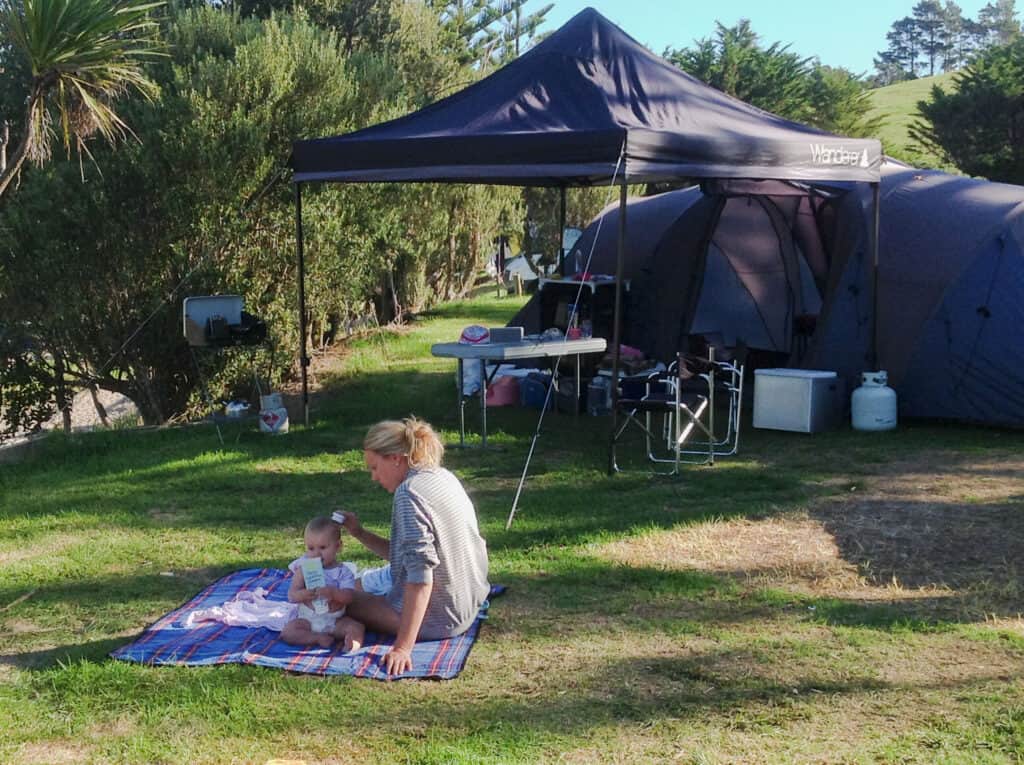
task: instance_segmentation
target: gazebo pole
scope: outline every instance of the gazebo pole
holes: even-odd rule
[[[627,187],[624,178],[620,188],[618,237],[615,286],[614,315],[612,351],[613,360],[611,390],[611,429],[610,436],[608,474],[612,475],[616,471],[615,456],[615,438],[618,427],[617,420],[617,410],[620,357],[622,287],[626,240],[626,211]]]
[[[306,322],[305,285],[305,272],[303,238],[301,182],[296,182],[295,188],[296,244],[298,264],[298,290],[299,312],[300,346],[300,370],[302,386],[302,400],[304,424],[309,426],[309,410],[308,377],[307,372],[309,364],[306,341],[307,328]]]
[[[566,203],[567,187],[563,184],[560,188],[560,207],[559,240],[559,266],[558,271],[563,277],[566,276],[566,264],[565,259],[566,255],[564,237],[566,221]]]
[[[879,234],[880,228],[880,182],[871,182],[873,205],[873,225],[871,245],[872,255],[872,302],[872,334],[870,359],[871,371],[879,371],[879,340],[880,336],[879,311],[879,278],[880,256]]]

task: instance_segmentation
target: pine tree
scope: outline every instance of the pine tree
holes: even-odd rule
[[[986,4],[979,12],[978,22],[984,31],[989,45],[1005,45],[1011,43],[1021,35],[1021,25],[1018,19],[1014,0],[996,0]]]
[[[910,78],[918,75],[920,51],[920,34],[915,20],[911,17],[905,17],[893,23],[890,31],[886,36],[889,43],[889,51],[892,55],[892,60],[897,61]]]
[[[936,72],[936,62],[940,63],[945,56],[948,43],[945,39],[945,25],[946,19],[944,11],[938,0],[921,0],[912,9],[914,24],[919,34],[922,55],[927,59],[929,76],[934,76]]]

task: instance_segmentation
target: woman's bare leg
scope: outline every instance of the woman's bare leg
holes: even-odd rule
[[[364,625],[371,630],[392,635],[397,634],[400,622],[400,614],[390,606],[385,597],[362,592],[356,590],[353,601],[346,607],[346,614]]]

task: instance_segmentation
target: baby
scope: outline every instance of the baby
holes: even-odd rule
[[[319,645],[326,648],[332,646],[336,640],[342,640],[345,652],[357,650],[363,643],[365,630],[362,624],[345,615],[345,608],[353,599],[355,580],[351,569],[337,560],[341,545],[340,526],[327,517],[316,517],[307,524],[304,534],[306,554],[288,565],[292,575],[288,596],[288,601],[299,604],[297,618],[286,624],[281,633],[282,641],[295,645]],[[318,558],[327,584],[313,589],[307,588],[302,563]]]

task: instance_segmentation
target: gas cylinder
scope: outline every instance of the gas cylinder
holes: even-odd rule
[[[887,371],[863,372],[861,386],[854,390],[851,400],[852,425],[855,430],[870,431],[882,431],[894,429],[897,424],[897,396],[894,390],[887,385]]]

